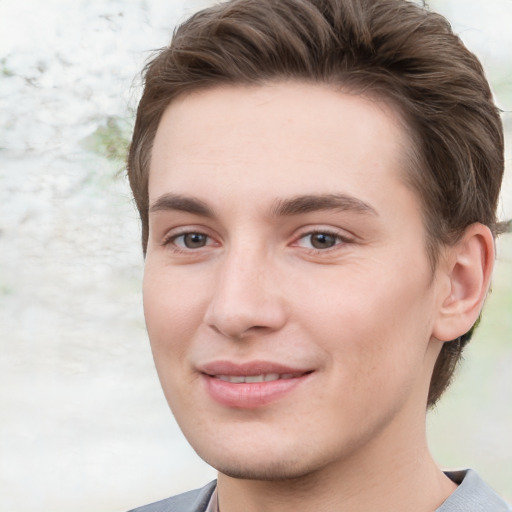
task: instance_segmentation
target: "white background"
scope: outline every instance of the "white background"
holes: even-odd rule
[[[131,120],[139,92],[137,75],[151,51],[168,43],[174,24],[208,1],[150,0],[143,1],[103,0],[0,0],[0,510],[8,512],[122,511],[207,482],[215,475],[188,447],[167,408],[156,377],[143,322],[140,289],[143,262],[139,244],[139,224],[124,177],[114,177],[120,166],[86,149],[88,138],[110,118]],[[512,498],[511,345],[510,329],[486,347],[482,339],[472,347],[458,382],[430,419],[432,446],[442,465],[474,465],[496,489]],[[496,89],[498,103],[504,109],[512,110],[511,76],[512,8],[511,0],[440,0],[431,4],[448,15],[471,48],[481,57]],[[500,244],[499,280],[512,279],[512,248],[509,240]],[[512,216],[511,180],[508,176],[503,199],[502,216]],[[510,114],[503,115],[510,126]]]

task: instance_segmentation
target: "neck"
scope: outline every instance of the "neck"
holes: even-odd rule
[[[433,512],[455,490],[456,485],[441,472],[431,457],[427,447],[424,422],[419,435],[417,428],[407,429],[403,437],[389,436],[386,432],[353,455],[303,476],[292,480],[272,481],[242,480],[219,474],[218,487],[220,512],[236,512],[242,510],[246,512],[284,512],[300,510],[304,512],[338,512],[346,510],[352,512],[374,510],[400,512]]]

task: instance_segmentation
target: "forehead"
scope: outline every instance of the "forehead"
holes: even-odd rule
[[[177,98],[167,108],[161,120],[154,142],[150,172],[149,188],[150,202],[163,191],[189,194],[192,189],[199,193],[227,195],[236,188],[239,195],[247,194],[254,201],[272,193],[276,196],[310,193],[342,192],[369,199],[383,186],[399,186],[401,173],[408,163],[411,143],[399,114],[385,102],[355,94],[349,94],[324,85],[295,83],[291,82],[248,87],[232,86],[196,92]]]

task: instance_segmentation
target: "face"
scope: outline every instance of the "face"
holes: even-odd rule
[[[431,340],[438,304],[438,286],[429,264],[419,201],[400,179],[409,145],[406,132],[392,109],[358,95],[341,93],[326,86],[276,82],[265,86],[220,88],[191,94],[174,101],[163,115],[154,144],[149,180],[150,224],[144,283],[145,317],[159,378],[170,406],[189,442],[206,461],[227,475],[263,479],[299,477],[341,464],[354,457],[402,446],[412,430],[422,428],[430,374],[439,348]]]

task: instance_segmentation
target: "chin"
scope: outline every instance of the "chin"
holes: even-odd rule
[[[210,461],[205,458],[204,460],[220,472],[225,475],[232,478],[248,480],[273,481],[283,481],[300,479],[313,473],[320,468],[308,467],[305,461],[300,462],[296,460],[262,461],[257,462],[240,460],[232,461]]]
[[[242,442],[238,443],[236,438],[231,437],[231,443],[224,443],[220,440],[206,444],[202,442],[198,444],[191,443],[200,457],[207,463],[226,476],[238,479],[266,481],[288,481],[299,480],[317,473],[335,460],[335,450],[323,448],[302,439],[293,441],[289,438],[274,439],[272,443],[267,436],[266,443],[261,437],[254,435],[248,436]]]
[[[312,465],[311,455],[314,451],[312,446],[297,446],[290,438],[286,439],[281,436],[275,438],[267,429],[264,434],[248,431],[238,424],[239,432],[225,432],[222,437],[218,437],[218,431],[213,435],[206,435],[205,429],[200,436],[196,430],[187,432],[187,439],[198,455],[208,464],[221,473],[232,478],[254,480],[285,480],[297,478],[309,473]]]

